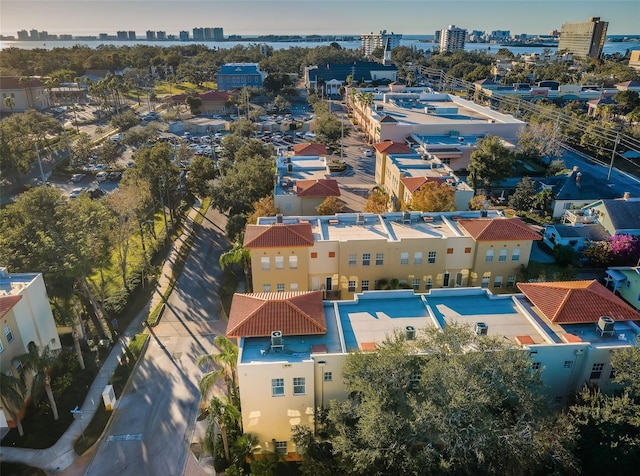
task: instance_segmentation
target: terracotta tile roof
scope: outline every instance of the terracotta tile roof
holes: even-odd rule
[[[0,296],[0,319],[7,315],[16,304],[22,299],[22,295],[10,295],[8,296]]]
[[[235,294],[232,303],[226,335],[230,337],[266,337],[276,330],[282,331],[284,338],[288,335],[300,335],[325,334],[327,329],[323,303],[321,291],[301,292],[272,293]]]
[[[293,146],[294,155],[301,156],[327,156],[327,150],[325,144],[315,143],[303,143],[301,144],[297,144]]]
[[[296,182],[297,196],[302,197],[318,197],[339,196],[341,195],[337,181],[334,179],[318,179],[314,180],[304,180]]]
[[[566,342],[567,343],[576,343],[583,342],[582,338],[574,334],[569,333],[565,333],[560,336],[562,340]]]
[[[423,185],[428,182],[436,182],[440,184],[445,182],[441,178],[437,177],[406,177],[401,179],[401,181],[404,185],[407,190],[413,193],[419,189]]]
[[[377,350],[377,346],[375,342],[361,342],[360,347],[361,351],[366,352],[372,352]]]
[[[516,342],[522,346],[535,344],[535,342],[532,337],[528,335],[523,335],[525,336],[516,336]]]
[[[297,247],[312,246],[314,241],[310,223],[264,225],[247,225],[245,232],[244,247],[249,249],[254,248],[289,247]]]
[[[225,102],[229,100],[230,96],[229,92],[221,91],[209,91],[198,95],[200,99],[204,102],[205,101],[210,101]]]
[[[389,154],[399,154],[410,153],[413,151],[404,143],[400,142],[396,142],[389,140],[374,144],[374,146],[378,152]]]
[[[537,283],[517,283],[518,287],[531,302],[535,306],[540,310],[549,321],[557,323],[596,323],[600,316],[609,316],[617,321],[637,320],[640,316],[638,312],[607,289],[596,280],[584,281],[551,282]]]
[[[539,240],[543,238],[528,225],[518,218],[496,218],[494,219],[469,219],[459,220],[458,223],[477,241],[505,241],[528,240]]]

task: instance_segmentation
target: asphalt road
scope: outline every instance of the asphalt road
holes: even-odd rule
[[[221,272],[218,262],[219,255],[229,248],[223,233],[223,218],[214,211],[208,211],[194,242],[193,248],[159,325],[150,330],[151,339],[146,353],[118,405],[111,423],[86,473],[89,476],[136,475],[162,476],[183,475],[190,444],[199,438],[194,431],[200,400],[197,384],[204,371],[195,364],[200,355],[214,352],[213,339],[218,334],[224,333],[226,321],[220,319],[219,291],[221,287]]]

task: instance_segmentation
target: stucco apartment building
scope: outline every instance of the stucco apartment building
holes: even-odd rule
[[[0,267],[0,318],[2,330],[0,334],[0,372],[18,377],[21,371],[21,364],[15,358],[26,353],[30,342],[34,343],[41,349],[48,345],[53,352],[61,349],[61,345],[54,319],[50,306],[42,274],[36,273],[26,273],[10,274],[6,268]],[[0,430],[9,426],[14,426],[14,422],[8,420],[9,416],[0,406]]]
[[[227,63],[222,66],[216,77],[218,91],[231,91],[237,89],[241,89],[245,87],[262,87],[266,74],[260,70],[258,63]]]
[[[471,286],[490,288],[497,293],[514,292],[519,266],[528,264],[533,241],[542,237],[518,218],[505,218],[492,212],[492,217],[481,217],[485,212],[466,212],[444,213],[399,212],[380,215],[365,213],[296,217],[261,217],[256,225],[247,225],[243,246],[250,251],[254,291],[269,292],[322,291],[326,299],[352,299],[355,293],[388,287],[397,280],[398,285],[412,288],[417,292],[424,292],[434,288],[449,288]]]
[[[44,84],[40,79],[34,78],[0,77],[0,90],[1,92],[0,111],[4,113],[19,112],[23,112],[29,109],[43,110],[50,107],[50,100],[49,95],[44,86]],[[12,98],[14,105],[11,107],[5,105],[5,99]]]
[[[349,354],[355,352],[375,352],[377,344],[394,332],[403,332],[409,341],[428,328],[442,329],[453,322],[470,325],[478,334],[501,337],[515,349],[530,353],[533,368],[542,371],[543,389],[551,405],[562,405],[571,394],[586,383],[596,384],[606,391],[613,388],[610,351],[636,345],[640,329],[633,321],[639,317],[637,312],[596,281],[518,284],[521,294],[494,295],[489,290],[478,288],[434,289],[424,295],[411,290],[371,291],[356,294],[351,301],[323,301],[321,291],[273,293],[235,294],[226,335],[239,341],[238,374],[244,431],[258,436],[258,450],[281,453],[289,459],[299,459],[290,435],[294,426],[303,424],[313,429],[315,409],[328,405],[331,400],[347,399],[341,368]]]
[[[370,142],[375,143],[386,141],[402,142],[413,136],[422,136],[422,143],[428,144],[433,140],[432,149],[450,149],[468,143],[470,138],[477,139],[490,134],[498,136],[514,144],[527,123],[454,95],[436,93],[427,88],[419,90],[406,88],[402,85],[392,85],[388,88],[358,89],[345,95],[355,124]],[[372,101],[367,100],[364,93],[372,93]],[[452,166],[454,170],[463,168],[464,164]],[[449,157],[458,157],[458,151]],[[433,147],[438,142],[441,147]]]

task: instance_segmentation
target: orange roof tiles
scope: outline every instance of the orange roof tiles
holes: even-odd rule
[[[561,339],[565,341],[567,343],[576,343],[583,342],[582,338],[574,334],[568,333],[566,333],[561,335]]]
[[[588,281],[547,282],[539,283],[517,283],[518,287],[549,321],[556,323],[596,323],[600,316],[606,315],[617,321],[635,320],[640,318],[640,314],[634,309],[612,293],[596,280]]]
[[[10,295],[8,296],[0,296],[0,319],[7,315],[16,304],[22,299],[22,295]]]
[[[360,347],[361,351],[366,352],[372,352],[377,350],[377,346],[375,342],[361,342]]]
[[[317,197],[340,196],[340,192],[338,184],[335,179],[317,179],[313,180],[300,180],[296,182],[297,196],[302,197]]]
[[[247,225],[245,233],[245,237],[243,246],[248,249],[255,248],[290,247],[303,247],[312,246],[314,242],[310,223],[298,223],[296,224],[254,225]]]
[[[391,154],[401,154],[410,153],[413,151],[404,143],[400,142],[396,142],[389,140],[374,144],[375,149],[380,153]]]
[[[445,182],[441,178],[437,177],[406,177],[401,179],[401,181],[404,185],[407,190],[413,193],[419,189],[423,185],[428,182],[436,182],[440,184]]]
[[[271,293],[235,294],[232,303],[226,335],[230,337],[263,337],[270,336],[272,331],[277,330],[282,331],[284,337],[291,335],[325,334],[327,328],[321,291],[304,292]]]
[[[535,344],[535,342],[531,336],[527,335],[523,336],[516,336],[516,339],[515,337],[517,343],[522,346]]]
[[[303,143],[301,144],[297,144],[293,146],[294,155],[301,156],[327,156],[327,150],[325,144],[315,143]]]
[[[471,219],[459,220],[458,223],[477,241],[505,241],[528,240],[539,240],[543,238],[528,225],[518,218],[496,218],[494,219]]]

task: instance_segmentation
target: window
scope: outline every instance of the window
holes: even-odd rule
[[[539,370],[541,366],[541,363],[539,362],[533,362],[532,365],[532,369],[535,370]]]
[[[361,283],[361,290],[364,291],[368,291],[369,289],[369,280],[362,280]]]
[[[454,254],[454,248],[447,248],[447,254]]]
[[[380,287],[379,280],[374,280],[374,290],[378,290],[382,289]]]
[[[22,375],[23,369],[22,361],[18,359],[14,359],[12,363],[17,375]]]
[[[348,283],[348,292],[355,292],[356,288],[356,281],[354,280],[349,280]]]
[[[0,352],[1,354],[4,350],[4,347],[2,342],[0,339]]]
[[[297,269],[298,267],[298,260],[297,256],[293,255],[295,256],[289,256],[289,268],[292,269]]]
[[[275,378],[277,379],[272,379],[272,396],[282,396],[285,394],[284,385],[284,379],[280,378]]]
[[[516,276],[514,275],[510,275],[512,276],[508,276],[506,288],[510,288],[514,287],[516,280]]]
[[[382,253],[376,253],[376,266],[382,266],[384,262],[384,254]]]
[[[429,290],[432,289],[433,285],[433,281],[431,277],[428,277],[425,281],[425,290]]]
[[[271,289],[271,284],[263,284],[263,292],[271,292],[272,288]]]
[[[520,257],[520,250],[521,249],[517,248],[513,250],[512,255],[512,261],[519,261]]]
[[[4,332],[8,343],[12,342],[13,338],[13,336],[11,328],[7,323],[4,328]]]
[[[471,247],[467,247],[464,249],[464,253],[466,254],[470,254],[471,252]]]
[[[414,278],[412,281],[412,286],[414,290],[414,291],[418,291],[420,288],[420,279],[418,278]]]
[[[604,363],[594,363],[592,367],[592,369],[590,377],[591,380],[596,380],[601,378],[602,372],[604,367]]]
[[[490,273],[486,273],[482,278],[481,285],[482,288],[487,288],[489,287],[490,277]]]
[[[563,368],[568,369],[572,368],[573,362],[574,361],[568,360],[566,361],[564,361],[564,363]]]
[[[298,288],[298,283],[291,283],[290,286],[290,291],[298,291],[299,287]]]
[[[494,257],[494,250],[492,249],[490,249],[486,251],[486,255],[485,260],[487,262],[492,262]]]
[[[285,284],[283,283],[277,283],[277,289],[276,287],[277,292],[284,292],[285,290]]]
[[[335,251],[330,251],[328,254],[329,258],[334,258],[336,255]]]
[[[505,262],[507,258],[508,252],[509,251],[505,248],[504,248],[500,250],[499,258],[499,262]]]
[[[349,254],[348,261],[348,266],[351,267],[355,267],[356,265],[356,254]]]
[[[423,253],[421,252],[415,252],[414,255],[414,265],[421,265],[422,263],[423,257]]]
[[[294,378],[293,379],[293,395],[304,395],[306,392],[305,378],[303,377],[296,377]]]
[[[402,252],[400,256],[400,264],[403,265],[407,265],[409,261],[409,253],[407,252]]]
[[[270,268],[270,258],[268,257],[261,257],[261,269],[264,270],[269,270]]]
[[[311,258],[313,259],[317,258],[318,255],[317,252],[311,252]]]
[[[371,256],[371,254],[369,253],[363,253],[362,258],[362,266],[370,266]]]
[[[275,269],[284,269],[284,257],[282,256],[276,256],[275,259]]]
[[[276,441],[275,444],[275,450],[277,454],[287,454],[287,441]]]
[[[450,283],[450,274],[449,272],[445,272],[443,275],[443,287],[449,287]]]
[[[436,262],[436,252],[434,251],[429,251],[428,254],[428,264],[435,264]]]
[[[502,288],[503,278],[502,276],[496,276],[494,279],[494,288]]]
[[[325,382],[331,382],[332,380],[332,372],[328,371],[329,372],[324,372],[323,378]]]

